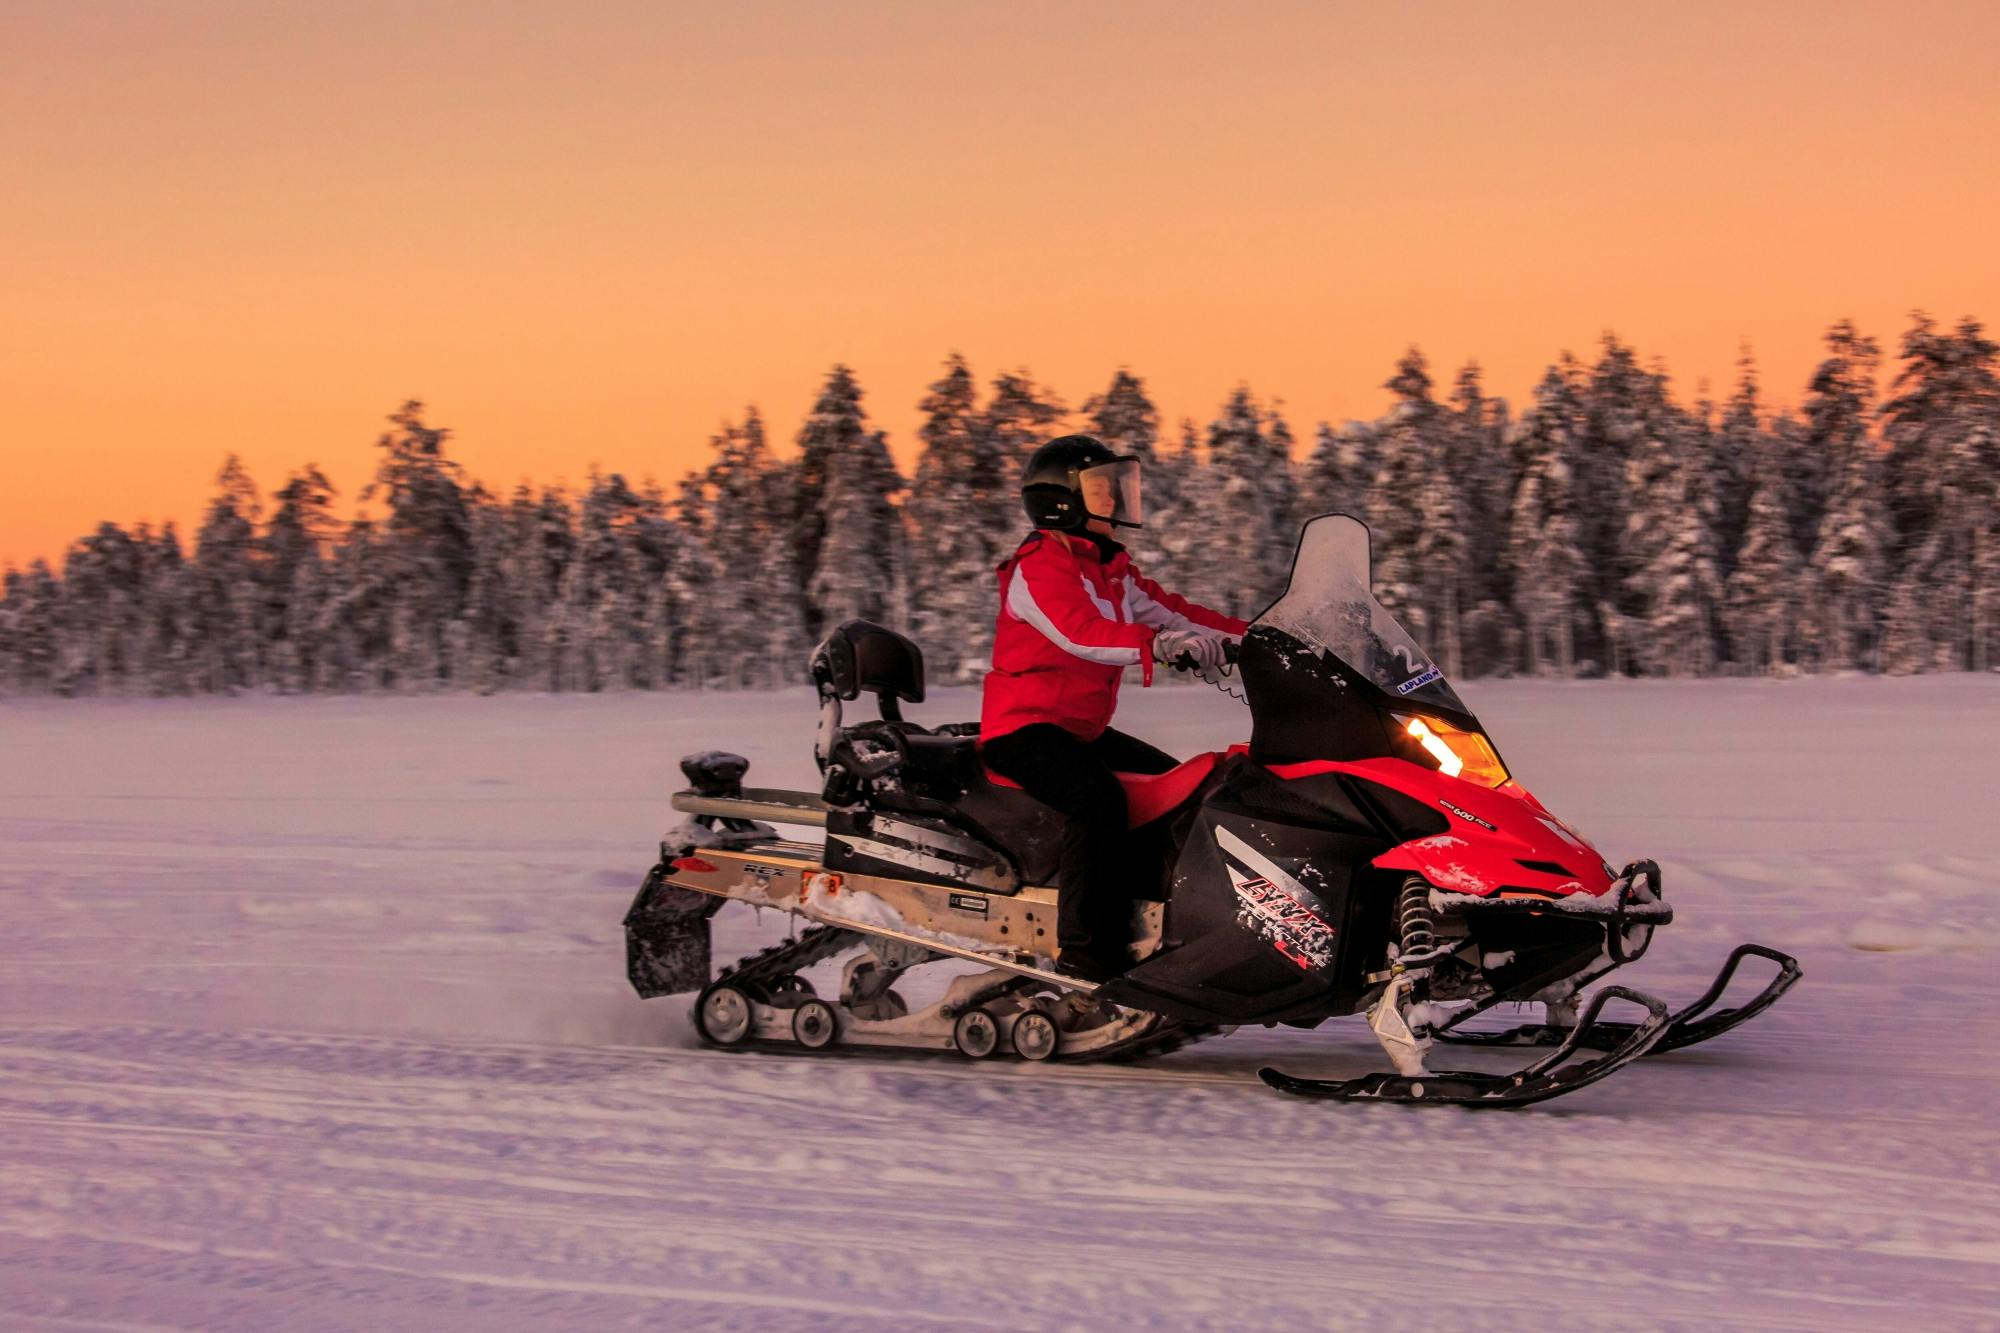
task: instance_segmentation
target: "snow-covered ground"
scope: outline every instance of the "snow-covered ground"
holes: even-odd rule
[[[1632,1069],[1561,1104],[1514,1114],[1340,1106],[1281,1098],[1254,1080],[1260,1063],[1325,1076],[1381,1067],[1364,1027],[1245,1031],[1139,1067],[1026,1067],[927,1057],[818,1058],[712,1053],[694,1047],[683,998],[641,1003],[625,988],[620,919],[663,827],[681,753],[720,744],[752,756],[754,782],[805,783],[812,704],[806,695],[0,703],[0,1318],[6,1327],[864,1326],[1125,1327],[1554,1326],[1991,1327],[2000,1317],[2000,678],[1766,683],[1474,684],[1465,691],[1526,783],[1616,860],[1658,857],[1681,915],[1632,979],[1677,999],[1693,996],[1734,941],[1760,939],[1800,954],[1807,978],[1776,1010],[1736,1035]],[[1125,725],[1182,752],[1240,737],[1240,705],[1185,687],[1129,695]],[[734,907],[718,918],[718,958],[735,957],[784,930]],[[976,711],[961,693],[917,710],[933,722]]]

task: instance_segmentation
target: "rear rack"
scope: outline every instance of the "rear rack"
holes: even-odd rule
[[[744,788],[739,796],[706,796],[690,791],[675,792],[670,801],[673,810],[692,815],[704,815],[721,818],[818,827],[826,826],[829,808],[821,799],[809,793],[777,789]]]

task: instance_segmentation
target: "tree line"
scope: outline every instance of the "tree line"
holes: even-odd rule
[[[1985,671],[2000,663],[2000,349],[1971,318],[1946,329],[1919,312],[1900,343],[1897,372],[1879,400],[1880,348],[1846,321],[1833,326],[1796,410],[1772,410],[1747,353],[1727,401],[1678,399],[1665,370],[1608,334],[1589,364],[1566,354],[1546,371],[1522,410],[1486,392],[1472,363],[1442,392],[1420,351],[1409,350],[1386,383],[1393,405],[1377,420],[1320,426],[1302,449],[1280,404],[1239,386],[1204,430],[1188,419],[1167,436],[1142,379],[1123,368],[1074,412],[1024,371],[1000,373],[983,389],[957,354],[924,396],[915,474],[902,476],[849,368],[832,368],[788,456],[779,456],[755,407],[713,436],[708,464],[666,488],[594,471],[580,489],[521,484],[503,495],[468,477],[415,400],[391,415],[357,518],[336,517],[334,485],[308,464],[267,497],[231,456],[191,543],[174,526],[102,524],[61,559],[6,571],[0,605],[0,691],[61,694],[730,688],[802,682],[806,649],[827,626],[858,615],[905,628],[926,648],[933,680],[975,680],[987,661],[996,604],[994,571],[1026,533],[1015,486],[1025,455],[1058,432],[1082,428],[1145,460],[1147,526],[1131,538],[1136,562],[1164,583],[1206,603],[1252,615],[1282,589],[1300,519],[1329,510],[1357,514],[1372,526],[1377,592],[1451,673],[1576,676]]]

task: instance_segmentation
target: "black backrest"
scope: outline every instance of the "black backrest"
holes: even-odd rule
[[[922,654],[915,644],[901,634],[858,618],[843,623],[830,632],[814,651],[809,668],[821,699],[836,698],[852,702],[864,692],[876,693],[884,717],[896,721],[901,713],[894,700],[920,704],[925,696]]]

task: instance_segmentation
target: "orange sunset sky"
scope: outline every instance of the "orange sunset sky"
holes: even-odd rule
[[[1826,323],[1850,315],[1892,349],[1912,307],[2000,322],[2000,4],[1193,4],[143,3],[0,1],[0,563],[53,555],[100,519],[197,522],[220,457],[236,450],[268,493],[299,462],[318,460],[350,501],[365,482],[382,417],[406,397],[423,397],[472,473],[492,484],[582,478],[589,464],[668,480],[701,459],[718,422],[757,402],[785,447],[828,364],[850,362],[906,466],[922,388],[953,347],[981,374],[1023,365],[1076,405],[1124,362],[1146,378],[1167,418],[1208,417],[1238,380],[1284,400],[1301,437],[1317,419],[1375,415],[1395,356],[1415,341],[1444,376],[1469,356],[1516,402],[1561,348],[1587,354],[1606,327],[1665,362],[1686,394],[1704,379],[1725,393],[1740,341],[1753,343],[1775,401],[1795,401]]]

